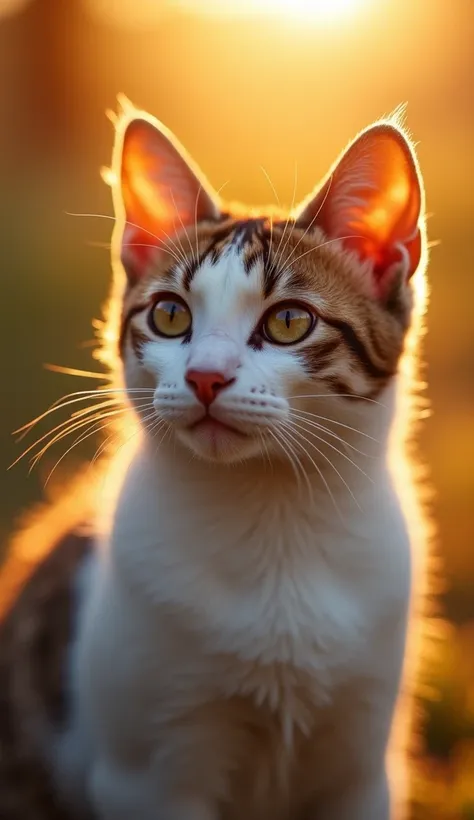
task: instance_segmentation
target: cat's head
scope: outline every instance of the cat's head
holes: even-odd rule
[[[317,435],[318,418],[347,419],[347,408],[379,399],[396,374],[410,320],[412,301],[412,281],[424,251],[423,196],[419,172],[410,142],[396,121],[381,121],[362,132],[336,162],[320,186],[290,216],[236,215],[227,209],[172,134],[149,115],[131,111],[118,121],[114,158],[113,194],[117,220],[114,242],[115,260],[126,272],[120,345],[127,387],[154,389],[154,411],[180,442],[205,459],[231,461],[290,447]]]

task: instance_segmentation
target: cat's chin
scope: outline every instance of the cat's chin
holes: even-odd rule
[[[186,448],[191,450],[197,456],[210,462],[231,463],[258,456],[262,453],[261,442],[257,439],[214,419],[206,419],[191,427],[176,430],[176,436]]]

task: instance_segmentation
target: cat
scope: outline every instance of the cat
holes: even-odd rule
[[[4,570],[0,678],[3,701],[0,816],[7,819],[89,817],[110,820],[400,820],[408,817],[406,742],[411,720],[401,709],[409,699],[416,601],[424,582],[422,517],[411,467],[402,447],[415,413],[417,343],[426,302],[425,272],[427,257],[423,183],[414,148],[398,114],[369,125],[348,146],[313,193],[289,213],[224,204],[172,133],[152,116],[126,104],[116,120],[113,160],[109,175],[116,218],[112,246],[114,285],[104,332],[104,358],[113,370],[103,412],[124,412],[129,431],[94,483],[88,477],[29,527],[19,541],[49,538],[48,554],[24,581],[25,560],[16,544]]]

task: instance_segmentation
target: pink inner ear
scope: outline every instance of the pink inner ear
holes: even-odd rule
[[[347,150],[317,195],[305,208],[302,219],[314,218],[314,224],[319,225],[329,238],[339,238],[347,248],[355,251],[360,258],[372,260],[376,281],[381,285],[384,277],[397,261],[405,264],[407,277],[412,275],[419,263],[421,252],[421,236],[419,228],[421,205],[421,191],[419,178],[410,148],[403,134],[392,125],[378,125],[363,133]]]
[[[135,119],[130,122],[124,131],[121,158],[121,197],[124,207],[126,220],[122,240],[122,261],[129,277],[134,280],[143,273],[153,257],[161,251],[165,252],[172,258],[174,236],[177,231],[184,229],[203,219],[215,219],[219,213],[216,196],[211,193],[205,180],[173,136],[162,127],[158,127],[146,119]]]

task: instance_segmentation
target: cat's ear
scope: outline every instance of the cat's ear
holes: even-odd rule
[[[339,238],[344,247],[356,252],[360,259],[370,261],[377,290],[383,292],[390,272],[401,267],[407,279],[414,273],[419,263],[422,249],[421,218],[423,197],[420,177],[412,149],[402,130],[395,124],[385,122],[374,125],[359,135],[333,167],[318,191],[305,202],[296,218],[301,227],[319,226],[329,239]]]
[[[173,244],[173,235],[203,220],[217,219],[219,215],[218,198],[171,132],[155,120],[144,115],[131,117],[126,123],[121,123],[117,129],[113,166],[115,183],[113,187],[114,203],[120,230],[119,242],[121,259],[130,282],[135,282],[145,272],[151,259],[161,251],[166,252],[171,260],[178,243]]]

